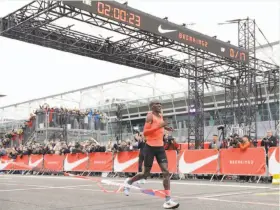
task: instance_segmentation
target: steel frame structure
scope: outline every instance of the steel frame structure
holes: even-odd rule
[[[251,34],[251,20],[247,20],[239,23],[239,44],[246,49],[254,49],[249,54],[249,65],[236,61],[165,38],[149,32],[140,30],[131,26],[105,18],[78,8],[64,4],[62,1],[41,1],[37,0],[0,19],[0,35],[6,37],[55,49],[93,58],[107,61],[174,77],[182,77],[189,80],[189,92],[190,96],[188,109],[195,109],[195,122],[189,121],[189,136],[190,140],[194,138],[197,142],[196,149],[203,139],[203,129],[204,125],[203,112],[203,108],[204,84],[210,84],[216,86],[224,87],[226,91],[226,99],[225,108],[232,109],[237,99],[238,110],[237,123],[244,123],[250,127],[249,132],[253,134],[257,132],[256,128],[253,129],[256,120],[255,113],[256,99],[252,102],[251,97],[256,96],[255,91],[257,82],[255,78],[262,78],[265,72],[275,71],[279,79],[279,66],[270,63],[256,58],[255,55],[255,33]],[[100,27],[126,36],[126,38],[114,42],[109,39],[102,39],[98,37],[73,30],[69,27],[62,27],[54,24],[54,22],[60,18],[69,18],[94,26]],[[188,59],[177,60],[170,56],[163,56],[156,52],[159,48],[166,48],[190,55]],[[245,113],[246,119],[242,119]],[[227,95],[230,91],[232,94]]]

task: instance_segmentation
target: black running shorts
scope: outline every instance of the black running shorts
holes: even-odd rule
[[[146,144],[144,148],[144,166],[147,167],[152,167],[154,159],[155,156],[156,158],[156,159],[159,164],[162,163],[168,163],[167,158],[164,147],[153,147]]]

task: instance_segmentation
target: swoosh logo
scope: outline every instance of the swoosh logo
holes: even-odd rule
[[[6,168],[11,162],[12,161],[5,161],[3,164],[1,160],[0,159],[0,170],[2,170]]]
[[[88,160],[88,157],[86,157],[82,159],[76,161],[72,163],[69,163],[68,160],[68,155],[67,155],[65,160],[64,163],[64,170],[67,171],[73,170],[75,168],[81,164]]]
[[[127,161],[123,163],[120,163],[118,160],[118,154],[114,160],[114,171],[118,172],[122,172],[127,168],[137,162],[138,162],[139,157],[137,157],[133,159]]]
[[[275,149],[271,155],[270,159],[269,160],[269,173],[273,175],[275,174],[279,174],[280,172],[280,164],[276,159],[276,150],[278,149]]]
[[[30,157],[28,165],[33,168],[34,167],[38,166],[39,165],[42,160],[43,162],[43,158],[38,159],[38,160],[33,163],[31,161],[31,157]]]
[[[179,169],[181,173],[190,173],[196,170],[209,163],[218,158],[218,154],[216,155],[211,156],[201,160],[197,161],[193,163],[186,163],[184,159],[184,156],[185,152],[184,152],[181,157],[179,163]]]
[[[161,25],[159,25],[158,29],[159,33],[163,33],[161,34],[173,32],[177,31],[178,30],[173,30],[163,29]]]

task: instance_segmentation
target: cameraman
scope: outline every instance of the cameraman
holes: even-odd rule
[[[251,145],[249,138],[249,136],[248,135],[244,135],[242,139],[239,139],[238,146],[241,150],[242,151],[246,151]],[[239,180],[242,182],[249,182],[249,181],[251,177],[252,176],[239,176]]]
[[[261,146],[264,147],[265,147],[265,150],[267,154],[269,148],[272,147],[276,147],[277,145],[277,140],[275,136],[274,137],[272,131],[268,130],[270,131],[267,131],[267,137],[263,138],[261,142]]]
[[[165,150],[176,150],[176,152],[179,148],[179,144],[177,144],[177,141],[176,143],[175,138],[167,134],[165,135],[163,141],[164,139],[164,146]]]
[[[243,151],[244,151],[251,146],[250,139],[249,141],[249,136],[248,135],[244,135],[242,139],[239,140],[238,144],[237,144],[239,148]]]
[[[227,139],[229,143],[229,147],[232,148],[238,148],[239,147],[238,143],[242,141],[242,140],[239,136],[238,134],[233,134],[235,135],[232,135]]]

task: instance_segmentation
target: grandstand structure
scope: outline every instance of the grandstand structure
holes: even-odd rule
[[[194,142],[197,149],[207,139],[215,126],[224,124],[226,133],[234,131],[235,126],[244,133],[256,138],[261,136],[259,122],[266,122],[265,128],[275,129],[279,124],[279,66],[269,54],[268,59],[258,55],[260,53],[268,54],[265,46],[256,47],[256,21],[248,18],[232,21],[238,25],[238,47],[211,37],[170,22],[166,19],[158,18],[120,3],[112,1],[34,1],[10,14],[0,19],[0,35],[6,37],[55,49],[131,67],[150,71],[150,73],[71,91],[7,106],[0,108],[2,118],[13,116],[17,120],[21,120],[36,108],[43,103],[47,103],[53,106],[59,106],[83,109],[97,109],[105,113],[109,119],[106,128],[98,134],[99,138],[106,135],[121,135],[125,133],[129,136],[136,130],[141,129],[148,109],[148,101],[155,97],[162,100],[164,108],[164,114],[168,117],[176,131],[176,135],[183,141]],[[73,30],[71,26],[64,27],[57,24],[58,19],[66,18],[96,27],[102,28],[122,35],[122,39],[114,40],[107,38],[103,38]],[[110,8],[114,11],[119,11],[137,18],[130,21],[126,20],[124,16],[116,18],[115,13],[106,13],[104,7]],[[172,50],[181,56],[167,56],[161,53],[163,49]],[[169,91],[161,91],[160,85],[164,87],[169,86]],[[168,28],[175,33],[161,33]],[[269,47],[276,45],[280,43],[269,43]],[[120,92],[119,88],[126,90]]]

